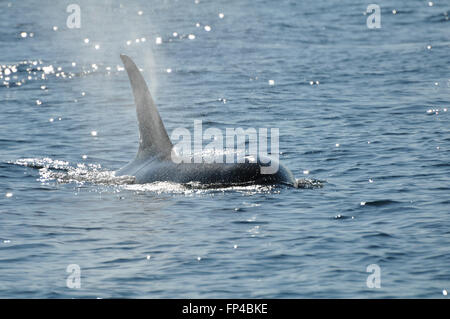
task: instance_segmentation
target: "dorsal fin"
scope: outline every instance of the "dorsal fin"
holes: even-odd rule
[[[139,149],[137,156],[138,159],[143,159],[154,156],[161,159],[166,158],[170,155],[173,146],[170,140],[155,104],[154,103],[145,81],[141,73],[133,61],[127,55],[120,55],[121,58],[129,77],[135,100],[137,116],[139,127],[140,138]]]

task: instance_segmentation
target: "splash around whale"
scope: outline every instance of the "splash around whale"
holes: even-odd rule
[[[174,160],[175,153],[174,149],[146,83],[141,73],[132,59],[125,55],[120,55],[128,75],[135,100],[140,139],[138,152],[135,159],[124,167],[115,172],[115,176],[133,176],[138,184],[157,182],[172,182],[184,184],[195,182],[213,187],[221,186],[282,184],[297,187],[299,186],[291,171],[280,163],[276,162],[277,170],[267,174],[268,162],[273,166],[274,158],[254,157],[245,157],[245,163],[191,163]]]

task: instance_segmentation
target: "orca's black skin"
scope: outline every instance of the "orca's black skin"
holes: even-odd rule
[[[158,181],[168,181],[180,183],[198,182],[202,184],[210,184],[226,186],[250,184],[283,184],[295,186],[296,182],[290,171],[280,164],[277,172],[273,174],[261,174],[261,167],[266,164],[249,162],[232,164],[222,163],[175,163],[170,160],[161,160],[152,158],[143,161],[135,160],[130,163],[121,169],[116,174],[117,176],[124,175],[134,176],[136,179],[136,183],[146,183]]]
[[[173,163],[171,156],[173,147],[144,79],[133,61],[128,56],[120,55],[127,71],[135,99],[140,136],[139,151],[134,160],[116,172],[116,176],[126,175],[135,177],[135,182],[140,184],[161,181],[180,183],[198,182],[205,185],[226,186],[260,184],[283,184],[297,187],[296,181],[289,169],[278,163],[278,170],[272,174],[261,174],[261,167],[268,166],[267,160],[261,161],[262,157],[256,160],[246,159],[246,163]],[[276,167],[272,162],[276,160],[271,158],[272,167]]]

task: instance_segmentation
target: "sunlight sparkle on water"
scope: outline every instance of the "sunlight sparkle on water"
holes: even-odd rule
[[[41,69],[45,72],[43,73],[46,74],[54,73],[54,69],[52,65],[48,65],[50,66],[44,67]]]

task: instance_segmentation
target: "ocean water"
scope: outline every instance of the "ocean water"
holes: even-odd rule
[[[27,1],[0,1],[0,298],[445,298],[450,285],[450,35],[449,1],[376,1],[381,8],[381,28],[367,28],[367,1],[270,1],[266,0],[180,1],[79,1],[81,28],[68,28],[66,8],[72,1]],[[118,54],[129,54],[142,69],[169,134],[178,127],[193,128],[194,120],[202,120],[204,127],[280,128],[280,158],[305,187],[254,186],[214,189],[204,189],[168,183],[137,185],[127,178],[114,178],[112,172],[132,160],[138,148],[138,135],[135,108],[129,83]],[[73,274],[67,271],[70,264],[80,266],[80,288],[69,288]],[[372,279],[379,274],[379,287],[371,288]]]

